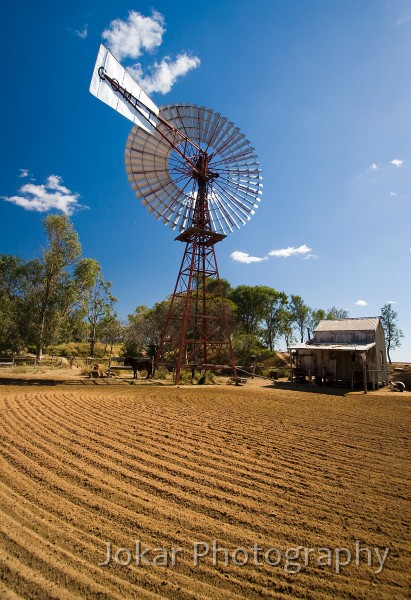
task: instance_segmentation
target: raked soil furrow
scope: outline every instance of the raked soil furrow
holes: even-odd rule
[[[410,550],[409,531],[409,397],[398,395],[328,395],[266,388],[226,387],[179,388],[147,386],[96,386],[69,387],[9,387],[0,392],[0,598],[50,598],[224,600],[248,598],[375,599],[407,598],[409,591],[407,554]],[[350,549],[352,561],[337,570],[335,548]],[[375,549],[389,548],[389,555],[380,572]],[[330,564],[318,564],[319,548],[330,548]],[[366,549],[356,561],[356,543],[372,552],[370,565]],[[195,544],[208,553],[195,563]],[[101,564],[110,548],[107,565]],[[172,549],[177,549],[173,564]]]
[[[322,481],[320,481],[321,485],[319,487],[320,492],[315,499],[315,495],[313,487],[313,480],[311,483],[312,488],[309,492],[304,494],[304,498],[300,502],[304,503],[312,504],[314,499],[316,503],[316,510],[318,511],[320,507],[321,503],[321,498],[320,494],[324,492],[324,476]],[[298,497],[299,489],[295,490],[288,484],[283,486],[281,480],[279,482],[276,477],[275,481],[269,481],[268,487],[275,491],[278,487],[279,490],[284,489],[287,493],[287,502],[289,502],[290,497],[297,495]],[[139,459],[139,463],[141,470],[143,467],[144,460],[142,459],[142,455],[140,455]],[[225,500],[220,495],[212,493],[220,502]],[[254,488],[255,495],[255,499],[257,502],[258,498],[259,491]],[[209,476],[210,480],[210,486],[215,488],[218,486],[213,485],[212,477]],[[298,460],[299,470],[300,470],[305,466]],[[337,479],[337,485],[342,477],[338,476]],[[236,500],[231,498],[230,501],[236,504]],[[123,458],[120,454],[119,460],[122,462]],[[245,490],[242,495],[243,499],[246,495]],[[231,490],[231,493],[234,494],[236,490]],[[140,447],[142,446],[147,444],[140,443]],[[173,461],[173,470],[175,465],[175,461]],[[317,468],[317,472],[321,472],[321,470]],[[331,487],[335,483],[331,481]],[[167,449],[167,454],[171,453]],[[325,476],[326,480],[328,477],[326,474]],[[332,480],[333,476],[330,476],[330,479]],[[48,435],[46,429],[45,434]],[[124,461],[125,463],[128,461]]]

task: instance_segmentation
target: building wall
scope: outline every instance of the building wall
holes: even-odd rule
[[[316,331],[314,337],[316,343],[341,344],[347,343],[352,344],[365,344],[375,342],[375,330],[353,331],[336,331]]]
[[[374,343],[377,344],[366,353],[352,352],[345,350],[337,350],[305,349],[299,351],[298,366],[307,374],[318,376],[323,378],[343,380],[349,382],[352,378],[357,382],[363,382],[363,371],[364,363],[361,355],[366,354],[367,380],[372,387],[388,383],[388,370],[384,331],[379,320],[376,329],[342,331],[336,330],[332,331],[315,331],[313,343],[336,344],[354,344],[361,345]]]

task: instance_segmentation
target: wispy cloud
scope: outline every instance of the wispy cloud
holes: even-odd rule
[[[319,256],[315,254],[311,253],[307,254],[309,255],[304,256],[303,260],[314,260],[319,258]]]
[[[411,21],[411,11],[407,11],[409,12],[406,12],[397,19],[396,24],[397,26],[401,26]]]
[[[251,256],[250,254],[240,251],[233,251],[230,256],[233,260],[239,262],[247,264],[255,263],[267,260],[268,257],[261,257]]]
[[[86,208],[78,203],[79,194],[73,193],[66,187],[62,183],[62,177],[55,175],[50,175],[44,184],[38,185],[32,183],[28,183],[20,187],[18,195],[8,197],[2,196],[1,199],[21,207],[27,210],[39,212],[47,212],[54,209],[70,215],[77,209]]]
[[[397,304],[397,301],[391,300],[387,300],[387,304]]]
[[[269,257],[277,257],[286,258],[297,255],[304,255],[303,260],[313,260],[319,258],[319,256],[311,252],[311,248],[304,244],[298,247],[290,247],[279,249],[269,251],[267,255],[262,257],[253,256],[248,253],[236,250],[230,254],[231,258],[236,261],[247,264],[262,262],[269,259]]]
[[[86,39],[88,35],[88,26],[86,25],[80,30],[76,30],[74,31],[74,35],[82,39]]]
[[[393,192],[390,192],[390,196],[393,197],[397,197],[397,193]]]
[[[126,22],[120,19],[113,20],[107,29],[103,31],[102,36],[111,52],[115,55],[118,60],[139,58],[145,52],[152,52],[161,46],[166,29],[163,15],[156,11],[152,11],[151,16],[145,16],[133,10],[129,12]],[[126,67],[130,74],[143,88],[147,93],[158,92],[164,94],[168,93],[179,78],[200,65],[200,58],[181,52],[173,59],[167,55],[144,70],[140,62]]]
[[[268,255],[271,256],[278,257],[282,257],[286,258],[298,254],[306,254],[310,253],[312,249],[307,246],[305,244],[298,247],[289,247],[282,249],[268,251]]]
[[[25,178],[29,176],[29,170],[27,169],[20,168],[18,177],[23,178]]]
[[[399,168],[404,164],[404,160],[396,158],[388,162],[383,163],[379,164],[375,162],[371,163],[364,171],[357,176],[356,180],[370,180],[370,178],[375,182],[377,178],[380,179],[386,177],[389,171],[394,167]]]
[[[398,168],[402,166],[404,161],[399,159],[395,159],[390,161],[390,164]]]
[[[355,302],[356,305],[359,306],[363,307],[368,306],[368,303],[365,301],[360,299]]]

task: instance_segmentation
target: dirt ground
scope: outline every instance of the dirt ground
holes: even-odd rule
[[[54,372],[34,370],[31,374],[0,374],[0,598],[175,599],[311,598],[393,599],[410,597],[409,557],[410,549],[410,486],[409,417],[411,394],[381,390],[367,394],[295,385],[256,380],[240,387],[226,385],[176,387],[148,382],[86,380],[70,369]]]

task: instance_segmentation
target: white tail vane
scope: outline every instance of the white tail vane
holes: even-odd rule
[[[159,109],[124,68],[105,47],[104,45],[100,45],[89,90],[89,92],[137,125],[149,133],[153,134],[158,124],[156,117],[159,113]]]

